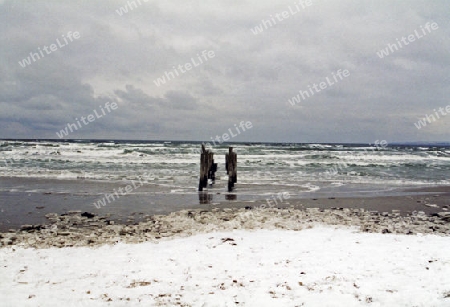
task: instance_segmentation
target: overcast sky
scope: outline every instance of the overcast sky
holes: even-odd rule
[[[61,1],[30,1],[0,0],[0,138],[58,138],[56,133],[95,111],[101,115],[101,106],[106,113],[78,125],[78,130],[68,134],[67,138],[80,139],[207,140],[218,135],[222,135],[243,121],[252,123],[252,128],[234,137],[232,141],[303,142],[371,142],[384,139],[389,142],[404,141],[450,141],[450,114],[439,113],[440,117],[419,129],[414,125],[422,118],[450,105],[450,1],[311,0],[309,4],[291,0],[209,0]],[[302,91],[312,89],[317,84],[312,96],[291,105],[288,100]],[[173,73],[175,77],[157,86],[154,81],[164,76]],[[382,58],[377,54],[389,44],[400,46],[396,51],[393,46]],[[118,109],[106,111],[106,102],[117,103]],[[201,64],[198,58],[206,49],[212,57],[204,56]],[[338,70],[348,72],[346,77],[338,78]],[[402,44],[401,39],[410,35],[412,40]],[[29,64],[23,61],[35,53]],[[181,65],[177,77],[173,69]],[[254,35],[257,26],[263,31]]]

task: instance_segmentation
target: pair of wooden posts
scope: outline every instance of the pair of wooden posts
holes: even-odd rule
[[[215,173],[217,170],[217,163],[214,163],[214,153],[206,149],[203,143],[202,145],[202,151],[200,159],[200,170],[199,191],[201,191],[208,186],[208,179],[211,179],[213,184],[215,183]],[[231,192],[234,186],[237,181],[237,154],[234,152],[232,147],[229,147],[229,152],[225,158],[227,175],[229,176],[228,181],[228,191]]]

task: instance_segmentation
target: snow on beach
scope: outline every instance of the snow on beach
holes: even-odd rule
[[[0,298],[2,306],[244,306],[450,306],[450,237],[434,235],[416,235],[364,233],[355,228],[344,226],[318,226],[298,231],[282,229],[239,230],[204,233],[188,237],[178,237],[161,241],[132,244],[119,243],[92,247],[79,247],[38,249],[13,246],[0,249]]]

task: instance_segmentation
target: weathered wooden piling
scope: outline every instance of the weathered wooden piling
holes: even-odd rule
[[[213,156],[214,156],[213,152],[210,151],[205,148],[204,144],[202,144],[202,151],[200,159],[200,173],[199,186],[198,190],[201,191],[208,186],[208,179],[211,179],[213,184],[215,181],[215,173],[217,170],[217,165],[214,161]]]
[[[233,147],[229,147],[229,152],[230,153],[226,154],[225,160],[226,164],[226,170],[229,177],[228,180],[228,191],[231,192],[234,186],[234,183],[238,182],[237,181],[237,154],[233,151]]]

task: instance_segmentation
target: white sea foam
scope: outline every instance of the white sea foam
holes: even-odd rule
[[[323,182],[333,183],[337,181],[346,183],[407,185],[448,184],[447,175],[450,170],[450,148],[412,147],[396,147],[375,151],[369,146],[364,147],[336,145],[312,144],[301,145],[291,144],[286,145],[258,144],[244,145],[238,144],[234,147],[238,155],[238,179],[241,183],[278,186],[285,185],[301,187],[308,183],[318,186]],[[114,180],[135,178],[147,173],[149,181],[175,181],[184,188],[197,186],[197,179],[199,171],[199,144],[185,143],[138,142],[134,143],[107,142],[99,143],[92,142],[20,141],[0,141],[0,176],[39,178]],[[226,145],[211,149],[215,152],[215,159],[219,166],[217,177],[226,181],[224,155],[227,151]],[[330,176],[324,176],[330,170],[337,170]]]

